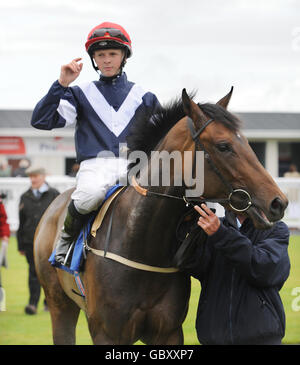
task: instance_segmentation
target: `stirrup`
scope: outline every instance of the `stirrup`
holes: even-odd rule
[[[75,242],[73,241],[68,250],[63,263],[64,266],[67,266],[67,263],[70,255],[75,244]]]

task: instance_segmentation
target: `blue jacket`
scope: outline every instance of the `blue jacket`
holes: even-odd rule
[[[206,241],[197,245],[197,252],[191,260],[188,271],[201,282],[201,293],[198,308],[196,324],[197,334],[201,344],[276,344],[280,342],[285,332],[285,314],[279,291],[288,277],[290,268],[288,253],[289,231],[285,223],[281,222],[275,223],[272,228],[264,231],[255,229],[250,219],[246,219],[238,231],[231,214],[226,214],[218,231],[214,234],[208,237]]]
[[[75,144],[78,162],[95,157],[102,151],[112,151],[117,158],[119,155],[119,143],[125,143],[127,135],[128,135],[132,124],[138,115],[146,113],[150,117],[158,109],[160,105],[155,95],[145,91],[134,83],[128,81],[125,73],[111,81],[105,81],[101,80],[87,83],[78,86],[63,88],[58,81],[54,82],[47,94],[36,106],[33,112],[31,125],[39,129],[50,130],[54,128],[61,128],[76,123],[75,138]]]

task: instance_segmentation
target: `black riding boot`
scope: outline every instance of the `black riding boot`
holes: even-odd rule
[[[68,208],[67,215],[65,219],[63,228],[56,246],[56,250],[55,259],[58,263],[68,266],[70,262],[69,261],[70,256],[68,252],[71,248],[72,243],[76,240],[80,232],[86,221],[86,216],[79,213],[76,209],[72,200]]]

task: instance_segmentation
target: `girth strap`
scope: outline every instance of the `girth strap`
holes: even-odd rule
[[[106,253],[102,250],[96,249],[89,247],[87,243],[86,242],[84,246],[87,251],[90,251],[96,255],[102,257],[108,258],[112,260],[116,261],[127,266],[141,270],[160,273],[174,273],[179,271],[179,269],[170,267],[166,268],[152,266],[140,263],[130,260],[116,254],[110,252],[106,252]]]

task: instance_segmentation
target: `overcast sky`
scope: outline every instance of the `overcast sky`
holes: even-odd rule
[[[181,94],[181,89],[198,90],[195,100],[201,102],[215,102],[229,91],[231,86],[235,87],[230,109],[237,111],[273,111],[300,112],[300,1],[294,0],[99,0],[0,0],[0,109],[32,109],[59,76],[61,64],[67,63],[76,57],[83,57],[84,68],[76,83],[97,79],[97,74],[92,68],[84,47],[87,35],[94,26],[104,21],[111,21],[121,24],[131,36],[134,54],[125,67],[128,79],[155,93],[163,104]]]

